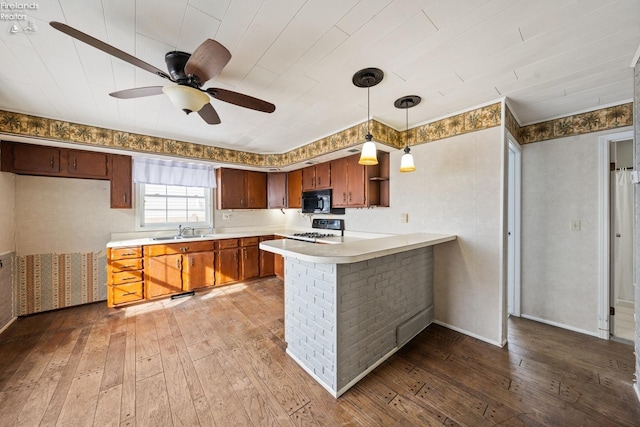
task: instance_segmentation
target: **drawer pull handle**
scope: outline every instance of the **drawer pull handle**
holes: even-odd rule
[[[73,164],[74,170],[77,170],[77,158],[74,157],[74,161]]]
[[[130,252],[126,252],[128,253],[123,253],[122,256],[130,256],[135,255],[137,254]]]
[[[127,296],[136,294],[136,292],[134,291],[129,291],[131,292],[122,293],[121,297],[122,296]]]
[[[123,278],[122,281],[128,281],[137,280],[138,278],[134,276],[130,276],[130,277]]]

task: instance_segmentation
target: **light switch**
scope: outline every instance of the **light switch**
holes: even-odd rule
[[[570,230],[573,231],[580,231],[581,229],[581,221],[579,220],[573,219],[575,220],[571,220],[570,225]]]

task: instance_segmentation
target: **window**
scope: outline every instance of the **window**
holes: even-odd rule
[[[143,184],[138,184],[137,210],[138,224],[140,229],[165,229],[176,228],[180,225],[195,227],[210,227],[211,223],[211,188],[150,184]]]

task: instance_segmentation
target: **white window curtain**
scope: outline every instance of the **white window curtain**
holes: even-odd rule
[[[133,181],[137,183],[141,183],[171,185],[191,187],[195,187],[216,188],[216,180],[213,166],[177,161],[172,161],[134,157],[133,162]]]

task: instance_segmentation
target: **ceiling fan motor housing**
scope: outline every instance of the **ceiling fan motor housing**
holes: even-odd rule
[[[187,53],[178,51],[172,51],[165,54],[165,61],[167,65],[167,68],[172,79],[179,84],[186,84],[195,87],[199,87],[198,83],[184,73],[185,66],[191,55]]]

